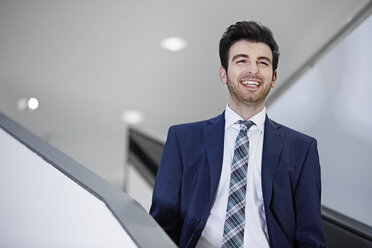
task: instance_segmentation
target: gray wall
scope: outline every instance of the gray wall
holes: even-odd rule
[[[0,194],[1,198],[0,211],[0,247],[133,247],[137,246],[104,203],[55,168],[0,128]]]
[[[309,71],[293,86],[274,103],[268,109],[269,116],[279,122],[304,132],[317,138],[320,155],[322,170],[323,197],[322,202],[325,206],[372,226],[372,163],[372,81],[371,76],[372,64],[371,60],[372,52],[372,17],[370,17],[355,30]]]

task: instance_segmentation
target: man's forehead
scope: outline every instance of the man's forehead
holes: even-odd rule
[[[239,40],[232,45],[229,50],[228,57],[229,55],[229,60],[231,60],[238,55],[244,55],[250,57],[250,56],[261,57],[266,57],[270,59],[271,62],[273,56],[270,48],[267,44],[260,42],[255,42],[244,40]]]

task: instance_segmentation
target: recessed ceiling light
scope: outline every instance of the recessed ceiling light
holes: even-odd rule
[[[17,104],[17,108],[21,111],[29,111],[31,112],[35,110],[39,107],[39,100],[33,97],[28,99],[26,98],[22,98],[18,100]]]
[[[128,110],[123,112],[121,118],[123,122],[128,124],[133,125],[140,123],[144,121],[145,117],[143,113],[137,110]]]
[[[169,37],[164,39],[163,39],[160,44],[163,49],[171,51],[179,51],[185,49],[187,46],[187,42],[185,39],[178,37]]]
[[[39,104],[39,103],[38,99],[32,97],[32,98],[29,99],[27,104],[29,109],[34,110],[36,110],[38,108]]]

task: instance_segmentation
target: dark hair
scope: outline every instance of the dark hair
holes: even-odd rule
[[[228,27],[220,40],[219,47],[219,52],[221,64],[226,71],[228,67],[228,53],[231,46],[236,42],[240,40],[245,40],[253,42],[260,42],[264,43],[269,46],[272,52],[273,58],[273,72],[277,69],[279,58],[279,48],[276,42],[270,29],[262,24],[252,21],[241,21]]]

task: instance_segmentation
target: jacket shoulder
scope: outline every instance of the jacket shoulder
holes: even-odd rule
[[[185,123],[173,125],[168,129],[172,130],[171,129],[175,132],[179,134],[186,134],[190,132],[194,133],[200,131],[202,131],[205,125],[212,124],[217,122],[224,121],[224,113],[223,113],[220,115],[209,119],[193,122]]]
[[[300,142],[302,141],[303,142],[310,143],[317,140],[315,138],[311,136],[301,132],[293,129],[289,127],[282,124],[276,122],[270,119],[267,120],[270,122],[271,122],[271,124],[277,128],[278,132],[282,134],[284,136],[289,139],[293,139]]]

